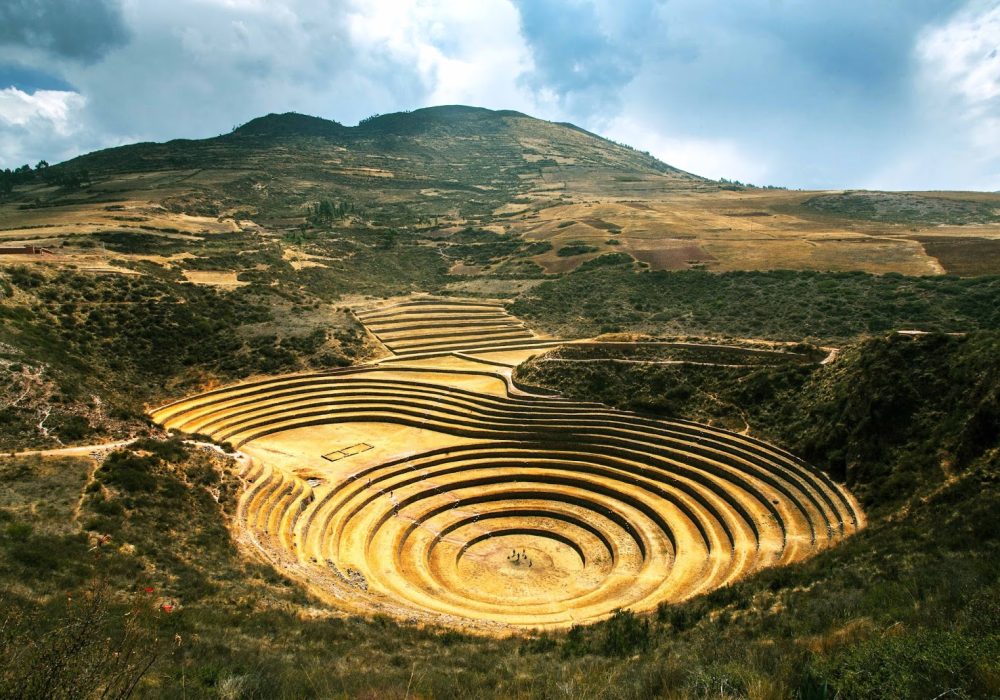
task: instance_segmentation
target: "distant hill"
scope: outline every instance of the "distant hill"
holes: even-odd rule
[[[309,136],[332,137],[342,136],[347,129],[338,122],[292,112],[280,114],[271,113],[265,116],[256,118],[233,130],[232,135],[243,137],[280,137]]]
[[[462,277],[555,275],[619,260],[650,270],[797,270],[974,276],[1000,273],[1000,196],[989,193],[957,192],[898,193],[854,191],[802,192],[709,180],[571,124],[541,120],[516,111],[447,105],[368,117],[355,126],[292,112],[260,116],[218,137],[135,144],[97,151],[48,168],[0,175],[0,216],[6,223],[2,239],[51,247],[63,245],[65,235],[255,231],[266,241],[281,236],[316,238],[352,230],[416,236],[425,252],[438,257],[444,241],[470,228],[509,237],[462,259],[449,272]],[[509,266],[514,248],[521,251],[521,261]]]
[[[224,135],[199,140],[173,140],[165,143],[145,143],[116,147],[84,155],[54,167],[54,171],[86,171],[92,177],[107,178],[127,173],[202,170],[213,170],[211,178],[202,173],[186,181],[192,192],[186,193],[185,205],[192,213],[211,213],[213,206],[191,207],[192,194],[205,205],[213,201],[216,211],[239,205],[266,219],[283,219],[300,214],[305,202],[329,199],[347,201],[365,209],[370,218],[382,223],[412,223],[428,216],[448,217],[457,221],[487,217],[494,210],[526,193],[545,169],[572,169],[574,179],[594,173],[614,173],[617,177],[654,178],[662,189],[702,187],[710,182],[668,165],[649,155],[605,139],[575,126],[539,120],[511,110],[497,111],[467,106],[440,106],[367,118],[354,127],[299,113],[271,114],[254,119]]]

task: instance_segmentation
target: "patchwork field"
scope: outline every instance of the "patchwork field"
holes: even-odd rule
[[[807,205],[814,199],[838,195],[767,190],[622,192],[620,198],[610,198],[596,183],[578,184],[577,201],[550,205],[512,222],[512,228],[530,240],[551,242],[553,250],[534,258],[549,273],[564,272],[608,252],[625,252],[655,270],[675,270],[695,267],[720,271],[758,269],[859,270],[917,275],[997,273],[996,257],[1000,252],[1000,225],[991,220],[955,225],[923,221],[863,218],[857,212],[818,210]],[[950,201],[943,193],[912,195],[922,202]],[[1000,197],[976,203],[999,210]],[[568,246],[584,246],[580,254],[559,254]]]
[[[192,253],[210,247],[230,253],[277,246],[269,260],[254,263],[314,272],[351,254],[343,238],[370,245],[375,236],[387,247],[402,235],[423,251],[443,254],[452,277],[463,279],[523,278],[568,272],[608,252],[624,253],[653,270],[707,269],[712,271],[784,269],[963,276],[1000,273],[1000,194],[968,192],[791,191],[712,181],[678,170],[643,153],[577,129],[508,112],[446,107],[383,116],[355,127],[293,114],[264,116],[222,136],[193,141],[137,145],[98,152],[19,178],[12,193],[0,199],[0,243],[30,242],[60,248],[64,264],[113,233],[148,237],[146,252],[115,243],[113,256],[132,263],[144,253],[179,252],[185,241]],[[455,256],[448,255],[449,244],[469,229],[504,239],[491,241],[482,236]],[[224,271],[238,267],[217,255],[198,269]]]
[[[498,306],[478,301],[444,300],[427,297],[366,309],[356,314],[393,354],[374,364],[329,372],[283,376],[222,388],[160,407],[151,415],[167,429],[211,435],[240,449],[246,486],[237,515],[246,540],[290,575],[344,608],[491,632],[522,628],[557,628],[610,616],[615,609],[648,610],[723,586],[763,567],[797,562],[859,530],[865,519],[852,496],[818,470],[782,450],[749,437],[685,421],[654,420],[604,406],[531,393],[513,385],[512,367],[560,341],[538,336]],[[710,350],[727,362],[729,349],[714,346]]]

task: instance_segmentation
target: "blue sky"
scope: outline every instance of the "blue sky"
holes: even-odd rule
[[[517,110],[546,119],[568,121],[650,152],[669,163],[706,176],[806,188],[951,189],[1000,190],[1000,0],[368,0],[5,0],[0,6],[0,168],[45,159],[54,162],[94,149],[136,141],[212,136],[266,112],[300,111],[352,124],[369,114],[456,103]]]

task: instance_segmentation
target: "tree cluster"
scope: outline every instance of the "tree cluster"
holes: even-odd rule
[[[33,169],[28,163],[13,169],[7,168],[0,171],[0,195],[5,195],[11,193],[15,187],[37,181],[69,189],[78,189],[90,183],[90,175],[86,169],[51,168],[45,160],[40,160]]]
[[[309,207],[307,217],[308,223],[314,226],[328,225],[335,221],[341,220],[355,211],[354,205],[349,202],[334,202],[324,199]]]

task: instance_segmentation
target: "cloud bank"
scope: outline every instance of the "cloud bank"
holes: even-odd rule
[[[351,124],[368,115],[438,104],[459,103],[518,110],[543,118],[571,122],[651,152],[670,164],[707,176],[805,188],[1000,189],[1000,0],[843,0],[837,3],[804,3],[793,0],[421,0],[9,0],[0,7],[0,168],[43,159],[51,161],[127,141],[214,136],[263,113],[295,110]]]

